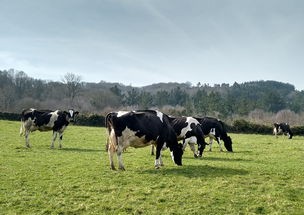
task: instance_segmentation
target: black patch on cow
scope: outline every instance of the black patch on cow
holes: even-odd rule
[[[220,138],[224,141],[224,145],[228,152],[233,152],[231,139],[227,134],[227,132],[224,124],[222,121],[212,117],[204,117],[202,118],[195,118],[200,122],[203,133],[207,135],[211,132],[209,131],[214,128],[215,130],[215,135],[216,139]],[[218,143],[218,140],[217,141]]]
[[[33,114],[35,121],[34,119],[35,126],[36,124],[39,128],[40,127],[49,123],[50,121],[50,119],[52,115],[49,113],[37,112],[39,111],[34,111]]]
[[[63,126],[68,126],[69,122],[67,119],[68,116],[66,115],[69,113],[65,112],[59,111],[57,112],[58,116],[57,120],[54,122],[53,131],[57,131],[61,129],[62,129]]]

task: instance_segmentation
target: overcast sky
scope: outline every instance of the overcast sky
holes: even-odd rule
[[[191,82],[194,86],[199,82],[213,84],[266,80],[274,80],[292,84],[299,90],[304,90],[304,0],[298,0],[0,0],[0,70],[12,68],[23,71],[31,77],[40,79],[60,81],[66,73],[73,73],[81,76],[83,81],[90,82],[108,81],[122,83],[126,85],[141,86],[162,82]]]

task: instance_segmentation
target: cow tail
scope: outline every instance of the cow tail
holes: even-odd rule
[[[21,120],[20,133],[19,132],[20,136],[25,135],[25,129],[24,125],[25,127],[24,122],[25,124],[24,115],[24,110],[21,115]]]
[[[20,133],[19,133],[21,137],[24,133],[24,129],[25,131],[24,124],[24,123],[21,119]]]
[[[115,151],[117,150],[118,140],[117,142],[117,137],[115,133],[115,131],[113,125],[113,113],[109,113],[106,115],[105,122],[107,128],[108,134],[107,143],[107,147],[106,147],[108,150]]]

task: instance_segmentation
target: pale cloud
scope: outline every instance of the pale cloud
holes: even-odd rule
[[[84,81],[98,82],[102,80],[140,86],[160,82],[174,82],[229,83],[268,79],[288,82],[295,85],[297,89],[304,89],[304,85],[298,77],[301,76],[304,65],[304,2],[299,0],[267,1],[249,1],[245,0],[223,1],[186,1],[178,0],[173,2],[168,0],[130,0],[120,1],[116,0],[90,1],[80,0],[70,1],[48,0],[42,1],[34,0],[29,2],[12,0],[2,0],[2,12],[0,16],[0,65],[2,70],[12,68],[19,69],[36,78],[59,80],[68,71],[82,76]]]

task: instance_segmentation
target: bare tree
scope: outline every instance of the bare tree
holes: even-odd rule
[[[74,100],[76,96],[78,96],[81,91],[82,87],[82,85],[81,80],[82,80],[81,76],[76,75],[72,73],[66,73],[63,78],[62,82],[66,85],[66,93],[67,95],[70,100],[72,106],[74,104]]]

